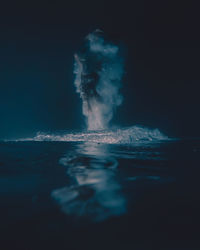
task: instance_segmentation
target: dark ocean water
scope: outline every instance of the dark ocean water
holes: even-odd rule
[[[118,249],[151,250],[200,249],[200,183],[199,179],[200,171],[200,140],[176,140],[178,141],[146,142],[129,145],[110,145],[98,143],[76,142],[36,142],[32,141],[20,142],[0,142],[0,195],[1,203],[0,210],[1,234],[0,249],[24,250],[35,249],[65,249],[69,250],[90,249]]]

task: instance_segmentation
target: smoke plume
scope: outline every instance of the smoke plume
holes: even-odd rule
[[[82,108],[83,114],[86,118],[88,130],[99,130],[108,128],[110,122],[113,116],[113,113],[116,107],[122,103],[122,97],[119,92],[121,85],[121,80],[123,76],[124,68],[122,57],[119,54],[119,47],[105,40],[103,36],[103,32],[99,30],[95,30],[94,32],[89,34],[85,39],[82,49],[74,55],[75,59],[74,69],[76,92],[79,93],[82,100]]]

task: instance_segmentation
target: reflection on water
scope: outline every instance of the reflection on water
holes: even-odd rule
[[[66,155],[60,159],[60,163],[66,167],[67,174],[70,178],[71,183],[67,186],[53,191],[52,196],[59,204],[63,212],[70,215],[79,216],[97,221],[106,219],[111,216],[116,216],[126,212],[126,201],[122,193],[120,184],[118,183],[116,174],[118,162],[113,155],[109,152],[108,145],[104,145],[95,143],[82,143],[77,146],[76,150],[71,153]]]

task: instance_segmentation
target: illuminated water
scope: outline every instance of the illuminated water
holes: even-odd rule
[[[81,140],[77,142],[55,141],[45,141],[44,135],[39,135],[40,140],[30,141],[0,142],[0,191],[1,205],[0,209],[1,225],[1,249],[18,249],[22,250],[43,249],[139,249],[199,249],[200,245],[199,234],[200,189],[199,174],[200,160],[199,156],[200,150],[200,140],[168,140],[164,138],[136,140],[131,139],[132,143],[116,143],[112,141],[108,143],[100,143],[100,139],[106,136],[90,134],[92,140]],[[98,137],[97,142],[93,139]]]

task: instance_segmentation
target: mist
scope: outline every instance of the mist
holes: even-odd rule
[[[75,56],[75,60],[74,69],[75,79],[74,83],[76,88],[76,92],[79,93],[82,103],[82,112],[85,117],[88,130],[96,130],[107,129],[111,120],[113,117],[115,109],[121,104],[123,99],[120,93],[120,88],[122,85],[122,79],[124,72],[124,62],[119,50],[119,47],[105,40],[103,32],[99,30],[96,30],[85,37],[83,49],[78,52]]]

